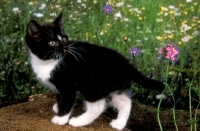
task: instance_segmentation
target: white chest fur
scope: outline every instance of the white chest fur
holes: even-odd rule
[[[31,57],[31,63],[33,70],[36,75],[42,82],[44,84],[51,88],[52,90],[56,90],[55,86],[49,81],[51,71],[54,69],[57,64],[58,64],[59,60],[52,60],[54,59],[50,60],[42,60],[32,53],[30,53]]]

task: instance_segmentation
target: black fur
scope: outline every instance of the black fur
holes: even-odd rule
[[[32,20],[28,25],[27,29],[27,33],[25,38],[27,45],[33,54],[37,55],[40,59],[44,60],[53,59],[58,59],[63,60],[53,70],[50,77],[49,81],[55,85],[58,91],[58,95],[57,97],[59,110],[57,115],[61,116],[68,113],[71,109],[73,105],[76,95],[76,91],[80,91],[83,96],[85,100],[93,102],[106,97],[111,93],[115,91],[123,92],[131,86],[132,81],[137,83],[144,87],[151,89],[156,89],[160,90],[164,89],[164,85],[160,82],[148,78],[143,75],[131,65],[127,59],[115,51],[110,49],[85,42],[77,41],[68,41],[68,37],[64,32],[62,26],[62,14],[57,17],[57,19],[52,23],[41,26],[36,22]],[[67,38],[65,42],[58,40],[57,35]],[[57,45],[53,47],[48,44],[48,42],[54,40]],[[57,52],[59,55],[52,57],[53,52]]]

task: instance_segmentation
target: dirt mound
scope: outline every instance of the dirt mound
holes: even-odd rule
[[[103,115],[96,120],[95,122],[88,126],[79,128],[74,128],[68,125],[62,126],[56,125],[51,123],[50,121],[54,114],[52,110],[52,106],[55,102],[55,98],[52,94],[50,95],[45,95],[31,96],[28,102],[18,104],[5,107],[1,108],[0,111],[1,116],[0,119],[0,130],[3,131],[8,131],[6,130],[13,131],[64,131],[112,131],[116,131],[108,126],[111,119],[108,118]],[[74,107],[73,115],[76,116],[82,113],[83,109],[82,105],[78,104],[77,103]]]
[[[77,128],[67,125],[63,126],[55,125],[50,122],[51,118],[55,115],[52,110],[52,106],[55,102],[55,94],[45,94],[39,95],[30,96],[28,102],[18,104],[14,104],[0,109],[0,131],[117,131],[109,126],[111,119],[116,118],[116,114],[113,110],[109,109],[90,125],[85,127]],[[150,107],[143,105],[132,104],[133,106],[130,118],[127,124],[127,128],[123,131],[133,130],[131,131],[158,131],[160,130],[158,125],[156,113],[156,107]],[[163,130],[175,130],[173,119],[172,110],[165,110],[160,112],[160,116],[163,128]],[[189,131],[189,123],[186,121],[189,119],[189,115],[188,111],[182,111],[178,110],[180,111],[176,111],[176,118],[179,129],[179,131]],[[73,112],[72,116],[77,116],[84,112],[82,104],[80,102],[76,102]],[[200,115],[198,113],[197,119]],[[200,131],[200,128],[196,129]],[[198,120],[198,125],[200,124]]]

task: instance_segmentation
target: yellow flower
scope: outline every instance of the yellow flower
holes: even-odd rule
[[[182,4],[179,4],[180,7],[184,7],[186,5]]]
[[[141,10],[145,10],[147,8],[143,7],[142,6]]]
[[[182,13],[186,14],[184,15],[187,15],[189,13],[186,11]]]
[[[171,15],[175,14],[174,13],[174,10],[170,10],[169,13]]]
[[[169,74],[169,75],[173,75],[174,73],[174,71],[170,71]]]
[[[162,12],[168,11],[168,8],[162,6],[161,9]]]
[[[179,41],[178,43],[177,41],[178,45],[181,45],[183,43]]]
[[[169,39],[173,39],[174,38],[174,34],[170,34],[167,36]]]
[[[161,36],[156,36],[156,38],[155,36],[156,40],[161,41],[163,40],[163,37]]]
[[[142,17],[138,17],[138,20],[142,20],[143,18]]]
[[[182,25],[187,23],[187,20],[183,20],[185,21],[181,22]]]

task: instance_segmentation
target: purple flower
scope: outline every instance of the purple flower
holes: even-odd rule
[[[140,50],[139,49],[134,47],[135,48],[131,48],[129,52],[131,55],[137,56],[140,52]]]
[[[132,97],[132,90],[129,90],[124,93],[130,98]]]
[[[103,7],[104,12],[107,14],[111,13],[112,11],[112,7],[108,5],[107,5]]]

